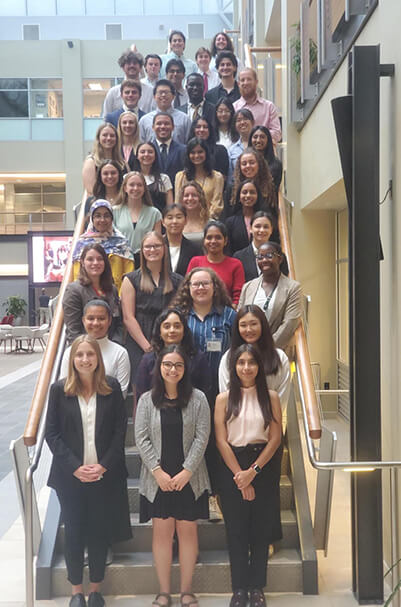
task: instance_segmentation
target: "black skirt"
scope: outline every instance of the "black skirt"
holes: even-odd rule
[[[166,519],[171,517],[180,520],[194,521],[198,519],[209,519],[208,500],[207,490],[196,500],[189,482],[181,491],[165,492],[159,488],[153,502],[149,501],[144,495],[140,495],[140,522],[144,523],[153,518],[159,518]],[[175,401],[168,401],[168,405],[160,410],[162,441],[162,450],[160,464],[163,470],[173,477],[183,469],[182,465],[184,461],[182,430],[182,416],[180,407],[175,405]]]

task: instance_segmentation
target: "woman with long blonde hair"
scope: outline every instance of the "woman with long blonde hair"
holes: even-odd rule
[[[100,593],[100,585],[104,578],[107,550],[111,543],[129,539],[131,534],[124,454],[124,444],[127,421],[126,410],[119,383],[116,379],[106,376],[100,348],[96,340],[85,334],[75,339],[71,347],[67,378],[57,381],[51,386],[47,416],[45,437],[53,456],[48,485],[56,490],[60,504],[65,532],[64,547],[68,578],[72,585],[71,607],[86,607],[83,584],[84,550],[88,549],[89,578],[90,582],[88,607],[102,607],[105,601]]]
[[[140,268],[133,272],[128,273],[123,280],[121,292],[121,299],[124,321],[127,331],[127,337],[126,346],[130,356],[131,368],[131,379],[134,386],[139,364],[144,353],[152,351],[151,339],[154,323],[159,314],[169,305],[170,301],[175,294],[182,279],[180,275],[171,272],[167,245],[159,232],[153,231],[145,235],[142,241],[140,253]]]
[[[84,162],[82,172],[83,184],[88,194],[92,194],[94,185],[96,180],[96,172],[103,160],[108,159],[114,160],[120,165],[122,170],[124,167],[124,163],[120,153],[117,131],[113,124],[107,123],[103,123],[97,129],[93,146],[92,151],[87,157]]]
[[[127,111],[121,114],[118,121],[117,134],[118,134],[119,148],[121,151],[121,155],[129,171],[135,170],[137,165],[136,160],[136,151],[140,141],[140,136],[137,116],[133,112]]]

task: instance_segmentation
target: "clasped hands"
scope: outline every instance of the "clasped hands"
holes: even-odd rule
[[[106,470],[102,465],[98,464],[91,464],[89,465],[83,465],[76,469],[73,474],[77,478],[82,482],[86,483],[95,482],[101,480],[103,475]]]
[[[256,471],[252,468],[245,470],[241,470],[234,475],[233,479],[236,484],[238,489],[241,491],[243,499],[249,501],[253,501],[255,498],[255,490],[252,484],[251,484],[254,479],[256,475]]]
[[[162,468],[158,468],[160,469],[155,470],[153,474],[161,490],[166,492],[169,491],[181,491],[184,487],[189,481],[193,473],[186,469],[184,469],[177,474],[173,478],[166,472]]]

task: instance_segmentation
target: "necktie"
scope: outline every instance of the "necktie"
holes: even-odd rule
[[[196,106],[191,106],[194,108],[193,112],[192,121],[196,120],[199,116],[199,114],[200,106],[198,105]]]
[[[162,143],[160,147],[161,151],[161,155],[162,165],[163,170],[165,170],[167,162],[167,145],[166,143]]]
[[[203,77],[204,91],[204,95],[208,90],[208,78],[206,73],[203,73]]]
[[[180,101],[179,94],[177,93],[174,100],[174,108],[176,108],[180,107]]]

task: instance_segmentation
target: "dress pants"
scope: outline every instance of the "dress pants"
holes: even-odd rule
[[[96,583],[100,582],[104,579],[107,550],[110,543],[110,512],[108,494],[103,480],[90,483],[81,483],[71,491],[57,491],[64,523],[65,531],[64,547],[68,578],[72,585],[80,585],[83,579],[84,551],[86,545],[88,549],[89,578],[91,582]]]
[[[252,502],[244,500],[240,491],[235,484],[231,470],[222,461],[219,486],[222,511],[225,521],[233,591],[240,589],[250,590],[264,588],[266,584],[268,552],[269,544],[281,538],[280,504],[279,485],[282,450],[280,446],[272,458],[255,478],[252,484],[255,489],[255,498]],[[242,469],[248,469],[255,461],[265,445],[249,445],[238,450],[233,448],[238,461]]]

